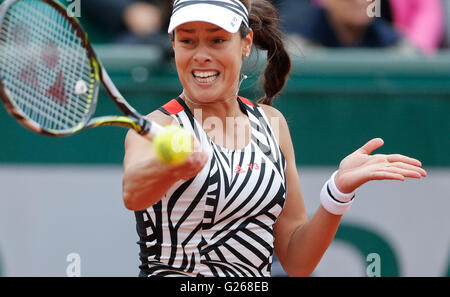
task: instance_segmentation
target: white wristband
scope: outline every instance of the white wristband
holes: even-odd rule
[[[332,175],[330,179],[325,183],[321,191],[320,196],[320,200],[323,207],[329,212],[336,215],[341,215],[345,213],[349,209],[353,202],[355,195],[355,190],[351,193],[346,194],[339,191],[335,183],[334,179],[337,172],[336,170]]]
[[[350,193],[342,193],[337,187],[335,183],[335,177],[338,171],[335,171],[332,175],[329,181],[329,185],[331,194],[333,198],[334,198],[340,202],[347,202],[353,199],[355,195],[355,191],[354,191]]]

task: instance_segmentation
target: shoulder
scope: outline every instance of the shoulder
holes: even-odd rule
[[[280,127],[271,127],[273,128],[282,132],[284,132],[279,128],[284,129],[288,128],[286,119],[282,113],[282,112],[272,106],[264,104],[258,104],[260,107],[264,112],[270,124],[274,124],[279,123]]]
[[[175,120],[170,114],[166,114],[160,110],[159,109],[152,112],[145,116],[148,118],[148,119],[159,124],[159,125],[164,126],[172,124],[174,124]]]
[[[140,163],[144,160],[149,160],[154,157],[153,150],[153,146],[152,142],[141,136],[134,130],[130,129],[127,133],[125,139],[124,145],[125,151],[123,163],[124,169],[125,170],[135,165]],[[162,126],[165,126],[170,124],[172,120],[170,116],[163,114],[161,111],[157,110],[145,116],[150,120],[159,124]]]
[[[286,119],[282,113],[282,112],[272,106],[264,104],[259,104],[260,107],[264,112],[274,133],[284,154],[287,148],[291,146],[291,140],[288,123],[287,123]]]
[[[284,119],[284,117],[282,113],[277,109],[272,106],[265,104],[258,104],[263,110],[268,118],[279,117]]]
[[[146,115],[146,118],[164,127],[168,125],[177,124],[175,119],[159,110],[156,110]],[[134,144],[149,145],[149,143],[146,139],[142,138],[139,134],[132,129],[130,129],[127,133],[125,140],[125,144],[126,146],[127,147]]]

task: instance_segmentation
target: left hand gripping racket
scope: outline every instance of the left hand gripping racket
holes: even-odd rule
[[[61,4],[52,0],[5,0],[0,7],[0,97],[8,112],[18,120],[21,124],[35,132],[51,136],[67,136],[92,127],[112,125],[133,129],[143,136],[151,140],[159,133],[163,131],[162,127],[143,116],[127,103],[115,86],[98,59],[85,33],[77,19],[68,15],[66,8]],[[108,94],[124,115],[120,116],[105,116],[93,118],[98,98],[100,83],[104,86]]]

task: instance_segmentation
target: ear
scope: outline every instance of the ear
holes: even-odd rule
[[[252,48],[253,42],[253,34],[254,34],[252,29],[251,28],[249,32],[247,35],[243,40],[242,55],[244,57],[248,57],[250,54]]]

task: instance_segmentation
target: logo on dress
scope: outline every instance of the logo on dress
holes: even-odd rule
[[[251,163],[247,165],[247,168],[252,171],[255,170],[259,170],[260,168],[259,164],[257,163]],[[238,174],[245,173],[247,172],[247,170],[242,167],[239,165],[237,165],[234,171],[234,172]]]

